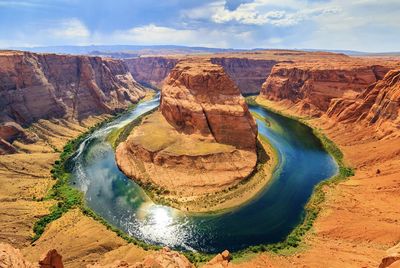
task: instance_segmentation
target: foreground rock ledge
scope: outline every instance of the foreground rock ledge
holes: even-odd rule
[[[162,92],[160,110],[145,118],[140,126],[133,129],[127,140],[118,146],[116,152],[117,164],[124,173],[143,185],[150,185],[168,198],[185,202],[191,202],[206,195],[222,191],[236,185],[251,174],[255,167],[257,160],[256,144],[257,140],[257,127],[239,90],[220,67],[207,60],[200,59],[192,60],[188,59],[177,64],[165,82]]]

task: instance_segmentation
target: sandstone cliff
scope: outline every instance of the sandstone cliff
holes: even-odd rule
[[[169,123],[182,132],[188,134],[199,133],[203,135],[211,135],[216,142],[220,143],[233,145],[239,148],[246,148],[255,149],[257,134],[257,127],[238,88],[226,74],[222,68],[205,60],[192,62],[188,60],[178,64],[170,74],[162,90],[160,110]]]
[[[210,59],[212,63],[222,66],[225,71],[236,84],[242,94],[252,94],[259,93],[261,89],[261,86],[268,76],[272,68],[277,62],[276,60],[262,59],[251,59],[244,57],[212,57],[204,56],[203,59]],[[154,87],[161,88],[163,84],[164,80],[175,66],[180,59],[176,57],[160,56],[156,56],[152,57],[142,57],[129,59],[125,59],[125,62],[135,80],[146,85],[150,85]],[[180,58],[185,58],[182,54]]]
[[[351,123],[366,124],[370,126],[374,126],[380,134],[387,135],[397,131],[400,129],[400,69],[389,71],[383,79],[371,85],[363,92],[353,99],[348,99],[342,98],[333,100],[332,104],[327,112],[328,116],[344,123]]]
[[[91,115],[114,112],[136,102],[146,94],[144,88],[135,82],[125,65],[122,61],[97,57],[61,55],[51,54],[38,54],[26,52],[10,51],[2,51],[0,55],[0,137],[3,142],[12,142],[15,138],[28,136],[20,130],[19,125],[25,127],[40,119],[56,118],[81,119]]]
[[[165,193],[164,197],[180,201],[173,206],[199,211],[205,208],[191,207],[189,203],[204,196],[221,191],[237,184],[252,173],[257,161],[256,147],[257,133],[257,127],[239,90],[224,72],[222,67],[212,64],[207,59],[180,61],[171,72],[163,87],[160,110],[145,118],[140,126],[133,129],[127,140],[119,145],[116,150],[116,156],[117,164],[124,173],[144,185],[150,184],[159,189],[158,192]]]
[[[143,57],[128,59],[124,60],[130,71],[135,80],[143,84],[149,85],[157,88],[161,88],[164,80],[168,75],[169,73],[174,67],[179,60],[175,58],[162,57],[158,56],[159,57]]]
[[[271,72],[272,67],[278,62],[274,60],[262,59],[250,59],[246,58],[226,57],[219,58],[211,58],[211,62],[219,65],[223,67],[225,71],[231,78],[239,88],[242,94],[256,94],[260,92],[262,85]]]
[[[332,62],[320,61],[322,62],[300,63],[282,63],[274,66],[270,75],[263,85],[260,96],[273,101],[288,100],[297,105],[304,111],[311,110],[317,114],[321,114],[327,111],[332,99],[348,96],[353,96],[363,91],[369,85],[383,78],[389,68],[381,65],[373,65],[363,62],[354,61]]]
[[[27,261],[18,249],[15,248],[8,244],[0,243],[0,267],[3,268],[65,268],[62,261],[62,257],[57,251],[53,249],[44,254],[38,264],[33,264]]]

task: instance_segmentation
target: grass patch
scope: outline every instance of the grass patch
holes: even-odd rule
[[[111,144],[114,149],[122,142],[125,141],[133,129],[135,127],[140,125],[144,117],[154,112],[158,108],[155,108],[141,115],[135,119],[133,120],[125,126],[114,130],[108,135],[106,140]]]
[[[54,162],[51,172],[53,179],[58,180],[43,200],[56,200],[57,202],[54,206],[50,208],[50,213],[42,217],[36,221],[33,228],[34,234],[32,238],[32,243],[39,239],[44,232],[47,225],[61,217],[65,213],[74,208],[80,209],[84,215],[88,216],[101,223],[108,229],[114,232],[129,243],[131,243],[141,247],[146,250],[156,250],[161,248],[159,246],[151,245],[132,237],[131,237],[121,230],[110,224],[103,218],[96,214],[93,210],[86,206],[82,192],[70,185],[71,171],[69,160],[73,157],[80,144],[92,133],[106,124],[116,119],[136,107],[136,105],[129,107],[126,111],[116,113],[111,117],[93,126],[86,132],[74,139],[69,141],[64,147],[60,155],[59,159]]]
[[[340,182],[355,174],[354,169],[348,166],[344,163],[343,154],[336,144],[320,131],[312,127],[303,119],[298,117],[285,115],[279,111],[271,109],[256,102],[255,97],[251,96],[246,98],[247,103],[251,105],[259,105],[275,113],[297,120],[311,128],[316,136],[320,141],[324,148],[335,160],[338,165],[338,173],[332,177],[317,184],[314,188],[313,193],[305,207],[305,212],[302,222],[296,227],[292,231],[286,238],[284,241],[276,243],[270,244],[251,246],[246,249],[237,252],[232,255],[236,258],[241,258],[249,254],[264,252],[271,252],[279,254],[289,254],[295,252],[302,244],[304,236],[313,226],[313,224],[322,209],[322,203],[326,200],[325,192],[325,188],[334,186]]]

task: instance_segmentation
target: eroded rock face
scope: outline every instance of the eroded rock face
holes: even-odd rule
[[[135,80],[141,83],[150,85],[154,87],[161,88],[164,80],[177,63],[178,59],[174,58],[162,57],[138,57],[140,58],[125,59],[125,63],[126,63],[131,73]]]
[[[216,142],[226,144],[233,145],[238,148],[245,149],[254,149],[256,145],[257,129],[255,122],[250,113],[244,99],[240,94],[240,92],[231,79],[227,76],[222,67],[211,63],[207,60],[196,61],[186,60],[178,63],[171,73],[163,88],[161,99],[160,110],[169,123],[174,126],[177,130],[187,134],[192,134],[199,133],[205,136],[212,136]]]
[[[175,207],[187,210],[198,211],[205,208],[194,202],[208,194],[217,193],[237,184],[252,173],[257,161],[256,143],[257,139],[257,127],[239,90],[220,66],[212,64],[208,59],[183,60],[172,70],[163,87],[159,111],[155,112],[144,119],[141,125],[133,129],[126,141],[119,144],[116,150],[116,161],[120,169],[129,177],[143,185],[151,185],[159,188],[159,192],[164,192],[163,197],[172,199]]]
[[[383,77],[390,68],[377,65],[369,65],[365,63],[349,62],[336,62],[332,64],[325,62],[321,63],[298,63],[294,64],[288,63],[281,63],[273,67],[271,74],[262,86],[261,96],[273,101],[288,100],[294,103],[302,105],[305,110],[310,109],[314,109],[322,113],[327,111],[332,99],[344,97],[346,95],[355,95],[363,91],[369,85],[375,82]]]
[[[205,268],[224,268],[228,267],[231,258],[230,254],[228,250],[226,250],[221,253],[216,255],[216,256],[203,266]]]
[[[386,267],[393,268],[400,267],[400,243],[393,247],[388,250],[387,251],[387,256],[384,257],[381,262],[379,266],[379,268],[388,268]]]
[[[77,119],[90,115],[108,112],[123,108],[132,103],[136,102],[144,96],[144,89],[136,83],[122,61],[95,57],[48,54],[37,54],[26,52],[9,51],[0,53],[0,120],[5,121],[14,121],[22,125],[26,125],[43,118],[71,116]]]
[[[62,256],[54,249],[53,249],[49,251],[44,255],[43,256],[39,262],[40,268],[64,268],[64,266],[62,260]]]
[[[252,59],[237,57],[211,57],[210,59],[212,63],[222,66],[225,71],[236,84],[242,94],[252,94],[259,93],[262,85],[270,73],[272,68],[277,62],[276,60],[260,59]],[[159,56],[155,57],[143,57],[128,59],[124,60],[135,80],[141,83],[153,86],[158,88],[162,87],[165,79],[169,74],[178,62],[178,58],[163,56]]]
[[[97,57],[48,54],[37,54],[28,52],[4,51],[0,53],[0,122],[12,122],[17,125],[12,126],[4,124],[0,124],[0,138],[10,143],[18,136],[23,135],[23,131],[19,131],[20,126],[26,126],[40,119],[55,118],[68,118],[81,119],[91,115],[112,112],[126,107],[130,104],[136,102],[145,95],[144,88],[135,81],[122,61]]]
[[[365,123],[369,125],[374,126],[386,134],[389,134],[399,129],[400,125],[400,69],[388,71],[383,80],[380,81],[369,86],[364,92],[353,99],[337,99],[333,101],[331,106],[328,111],[328,116],[344,123],[355,123],[353,122]]]
[[[37,268],[38,266],[31,263],[25,260],[23,256],[19,250],[12,247],[11,245],[3,243],[0,243],[0,267],[9,268]]]
[[[219,65],[223,67],[225,71],[235,83],[239,87],[241,94],[256,94],[260,92],[262,85],[271,72],[273,66],[277,63],[275,60],[250,59],[246,58],[225,57],[221,58],[211,58],[211,62]]]

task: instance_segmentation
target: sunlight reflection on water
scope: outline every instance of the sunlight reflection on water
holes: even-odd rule
[[[335,173],[336,167],[330,156],[322,150],[321,146],[309,130],[295,122],[253,107],[263,117],[268,116],[272,126],[276,125],[285,130],[282,132],[258,122],[259,132],[268,137],[277,148],[281,155],[285,156],[279,164],[283,167],[278,178],[273,180],[269,186],[259,197],[242,207],[219,215],[190,215],[170,207],[154,204],[142,189],[134,181],[127,178],[117,167],[113,149],[106,141],[106,137],[113,129],[121,127],[139,115],[157,106],[159,100],[155,101],[141,104],[133,111],[125,117],[114,121],[92,134],[80,147],[74,161],[73,183],[84,192],[88,206],[111,223],[130,235],[148,243],[168,246],[172,248],[190,250],[197,250],[207,252],[218,252],[225,249],[234,250],[261,243],[279,241],[286,235],[301,218],[304,204],[310,195],[315,184]]]

